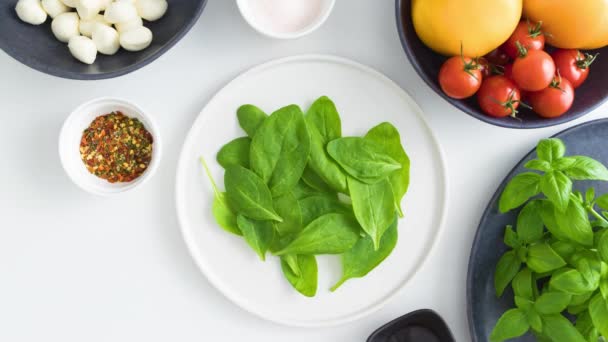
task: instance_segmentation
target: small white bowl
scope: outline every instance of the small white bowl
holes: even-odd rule
[[[124,192],[144,183],[152,176],[158,167],[161,157],[161,141],[158,129],[151,117],[146,114],[141,108],[125,100],[113,98],[97,98],[82,104],[70,114],[64,123],[59,136],[59,154],[63,168],[74,183],[84,190],[97,195],[105,196]],[[113,112],[120,111],[126,116],[136,118],[140,120],[153,137],[153,146],[151,162],[145,172],[136,179],[130,182],[120,183],[111,183],[90,173],[82,160],[79,149],[83,132],[96,117]]]
[[[273,31],[262,24],[259,19],[255,17],[255,13],[251,9],[249,5],[250,1],[259,1],[257,0],[236,0],[241,15],[250,26],[260,33],[269,37],[279,39],[293,39],[302,37],[311,33],[320,27],[328,18],[335,4],[335,0],[321,0],[321,8],[317,16],[306,26],[296,31],[282,32]],[[290,0],[282,0],[286,2]]]

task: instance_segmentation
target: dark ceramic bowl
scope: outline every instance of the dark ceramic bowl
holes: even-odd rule
[[[509,249],[503,242],[504,230],[507,225],[516,223],[519,210],[514,210],[502,215],[498,210],[498,204],[499,198],[506,185],[515,175],[525,171],[524,165],[530,160],[536,158],[536,152],[533,150],[522,159],[506,177],[490,201],[480,221],[474,240],[469,261],[466,290],[467,294],[467,312],[470,331],[473,342],[486,342],[499,317],[506,311],[514,307],[512,287],[508,286],[501,298],[496,297],[494,286],[494,279],[495,269],[499,259]],[[561,132],[554,136],[563,140],[567,148],[566,155],[585,155],[591,157],[608,166],[608,152],[605,148],[605,139],[608,134],[608,119],[601,119],[584,123]],[[594,187],[598,194],[608,192],[608,183],[596,181],[578,181],[574,183],[576,190],[584,192],[588,187]],[[537,340],[530,333],[522,337],[508,341],[532,342]]]
[[[45,73],[64,78],[87,80],[103,79],[117,77],[134,71],[152,62],[178,42],[196,22],[203,10],[207,0],[191,0],[169,1],[169,7],[167,13],[157,21],[144,23],[153,33],[153,41],[149,47],[139,52],[129,52],[121,48],[117,54],[110,56],[99,54],[94,64],[88,65],[80,62],[71,56],[66,44],[58,41],[54,36],[50,26],[51,21],[49,17],[44,24],[36,26],[22,22],[17,16],[14,8],[17,0],[5,0],[0,2],[0,49],[27,66]]]
[[[438,94],[447,101],[464,112],[482,121],[498,126],[521,129],[546,127],[570,121],[582,116],[594,109],[604,102],[608,96],[608,46],[590,53],[600,52],[600,56],[591,67],[590,75],[584,84],[576,90],[575,100],[571,109],[561,117],[553,119],[543,119],[530,110],[520,107],[519,120],[511,118],[495,118],[488,116],[482,112],[478,105],[475,97],[464,100],[457,100],[450,98],[443,93],[438,82],[438,73],[446,57],[436,53],[424,45],[416,34],[411,18],[411,0],[396,0],[396,11],[397,27],[403,48],[414,68],[423,80]]]
[[[427,309],[423,309],[412,312],[398,318],[386,324],[378,329],[368,338],[367,342],[456,342],[449,328],[443,319],[434,311]]]

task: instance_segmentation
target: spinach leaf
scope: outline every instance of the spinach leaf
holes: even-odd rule
[[[247,137],[242,137],[233,140],[221,148],[217,155],[217,161],[222,167],[226,168],[232,165],[239,165],[245,168],[249,168],[249,155],[250,149],[251,139]]]
[[[559,139],[553,138],[548,139],[544,139],[539,142],[536,149],[537,155],[540,160],[546,161],[550,163],[564,156],[566,148],[563,142]]]
[[[394,220],[395,212],[394,197],[391,186],[386,178],[374,184],[367,184],[359,181],[351,177],[348,177],[348,185],[351,196],[354,214],[362,228],[371,238],[373,242],[375,251],[379,249],[382,236]]]
[[[278,110],[265,120],[256,132],[251,144],[250,161],[252,170],[261,177],[263,181],[267,183],[273,196],[279,196],[291,190],[298,182],[302,175],[310,153],[310,137],[300,107],[291,105]]]
[[[283,221],[274,223],[274,226],[278,234],[282,236],[300,231],[302,228],[302,215],[298,201],[294,194],[290,191],[283,195],[273,199],[273,205],[278,215],[282,217]]]
[[[274,229],[271,221],[260,221],[251,219],[239,214],[237,217],[237,223],[242,233],[245,240],[258,255],[263,262],[265,259],[265,255],[269,248],[274,238]]]
[[[522,262],[516,255],[515,251],[511,250],[502,255],[497,264],[496,269],[494,275],[494,284],[497,297],[501,297],[504,291],[509,284],[518,273],[521,267]]]
[[[338,200],[337,198],[324,195],[314,195],[302,199],[298,201],[301,212],[303,226],[306,226],[319,217],[331,213],[352,214],[352,208]]]
[[[216,183],[212,177],[205,160],[201,157],[200,159],[206,174],[212,186],[214,194],[214,198],[212,206],[212,213],[216,221],[221,228],[230,233],[241,236],[242,234],[237,224],[236,215],[230,207],[225,192],[220,192],[217,187]]]
[[[542,202],[537,200],[533,200],[526,204],[520,212],[517,219],[517,224],[516,228],[518,237],[524,242],[529,244],[530,243],[535,242],[541,239],[543,235],[544,227],[543,221],[541,216]]]
[[[240,106],[237,110],[237,117],[240,125],[249,137],[253,137],[260,126],[267,118],[267,115],[260,109],[253,105],[247,104]]]
[[[556,209],[563,212],[567,209],[567,208],[572,190],[572,181],[560,171],[552,171],[543,175],[540,180],[540,189],[551,202],[555,205]]]
[[[318,195],[325,195],[325,193],[319,191],[306,184],[301,178],[300,181],[296,184],[292,190],[292,192],[297,199],[299,200],[308,197]]]
[[[303,255],[318,254],[340,254],[345,252],[352,248],[359,238],[360,232],[360,228],[355,219],[349,215],[333,213],[324,215],[311,222],[303,231],[298,234],[292,242],[283,249],[275,253],[276,255],[295,254]]]
[[[331,289],[332,292],[339,288],[345,282],[350,279],[364,277],[388,257],[396,245],[398,236],[397,223],[397,216],[394,221],[383,236],[381,240],[379,249],[375,251],[373,242],[369,236],[359,239],[352,249],[342,254],[342,261],[343,273],[342,277]]]
[[[391,173],[388,178],[394,193],[396,207],[400,217],[403,217],[403,212],[401,208],[401,202],[407,191],[409,186],[410,176],[410,160],[401,143],[401,138],[397,129],[391,123],[384,122],[369,130],[365,137],[367,139],[375,142],[392,158],[401,164],[401,168]]]
[[[347,137],[333,140],[327,144],[327,151],[332,158],[347,172],[352,176],[363,182],[370,184],[376,183],[385,178],[394,171],[402,168],[401,164],[392,158],[377,144],[367,139],[356,137]]]
[[[499,202],[499,209],[501,213],[505,213],[522,205],[532,197],[537,195],[540,191],[540,181],[541,177],[538,173],[526,172],[517,175],[509,181],[502,193]]]
[[[570,178],[574,180],[597,180],[608,181],[608,169],[601,163],[587,156],[572,156],[570,157],[564,157],[572,160],[568,167],[563,168],[563,172]]]
[[[336,192],[327,184],[326,184],[324,180],[308,165],[304,170],[302,177],[302,181],[315,190],[322,193],[329,193]]]
[[[292,273],[299,277],[301,274],[301,270],[298,261],[298,255],[293,254],[289,254],[281,257],[281,262],[287,264]]]
[[[309,166],[323,181],[331,186],[335,191],[347,193],[346,176],[338,164],[331,158],[327,152],[326,147],[329,142],[341,137],[341,122],[340,117],[333,102],[328,98],[324,96],[315,101],[311,106],[308,111],[305,119],[311,136],[311,152],[309,162]]]
[[[526,313],[520,309],[512,309],[505,312],[499,319],[496,325],[490,335],[490,341],[497,342],[521,336],[525,334],[530,329]]]
[[[281,257],[281,266],[283,273],[292,286],[299,292],[305,296],[310,297],[315,296],[317,289],[318,270],[315,255],[300,255],[297,259],[298,267],[300,270],[300,275],[294,273],[292,269],[285,259],[285,257]]]
[[[281,222],[282,218],[274,211],[272,197],[269,189],[264,183],[256,174],[249,170],[240,166],[234,165],[228,167],[225,172],[224,181],[230,206],[237,212],[252,219],[263,220],[272,220]]]

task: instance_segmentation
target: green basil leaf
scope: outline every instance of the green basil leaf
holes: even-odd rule
[[[553,341],[556,342],[587,342],[577,329],[575,328],[569,320],[560,314],[555,314],[553,315],[547,315],[543,317],[543,333]]]
[[[321,216],[313,221],[297,235],[293,241],[283,249],[275,253],[276,255],[295,254],[303,255],[318,254],[341,254],[351,249],[358,240],[360,235],[360,228],[355,219],[349,215],[333,213]]]
[[[535,173],[527,172],[517,175],[509,181],[502,193],[499,202],[499,208],[500,212],[505,213],[524,204],[526,202],[532,197],[537,195],[540,191],[540,182],[541,176]]]
[[[548,172],[552,170],[552,165],[548,161],[536,159],[534,159],[525,163],[524,167],[528,169],[533,170],[545,172]]]
[[[536,149],[537,155],[540,159],[546,161],[550,163],[564,156],[566,149],[565,145],[560,139],[554,138],[544,139],[539,142]]]
[[[552,168],[555,170],[562,171],[570,167],[574,164],[575,160],[574,158],[568,157],[562,157],[552,162]]]
[[[527,264],[529,268],[535,272],[540,273],[550,272],[566,265],[566,263],[546,242],[542,242],[533,245],[529,247],[527,260]]]
[[[543,175],[540,180],[540,189],[550,201],[554,204],[558,211],[562,212],[566,210],[570,199],[570,194],[572,191],[572,181],[560,171],[552,171]]]
[[[402,168],[401,164],[392,158],[385,152],[381,146],[367,139],[356,137],[347,137],[333,140],[327,144],[327,151],[332,158],[350,175],[363,182],[370,184],[376,183],[384,179],[394,171]]]
[[[240,166],[235,165],[227,167],[224,178],[224,182],[230,206],[237,212],[252,219],[282,221],[282,218],[274,211],[272,196],[269,189],[259,177],[251,171]]]
[[[590,301],[589,308],[589,313],[594,325],[603,336],[608,336],[608,304],[606,300],[599,294]]]
[[[324,96],[315,101],[308,110],[305,120],[311,136],[311,150],[309,162],[309,166],[322,180],[336,191],[344,193],[347,193],[347,184],[346,175],[336,161],[331,158],[326,149],[327,144],[331,141],[341,137],[341,119],[333,102],[328,98]]]
[[[401,208],[401,202],[408,189],[410,180],[410,160],[401,143],[401,138],[397,129],[391,123],[385,122],[374,127],[366,134],[365,139],[371,140],[377,144],[392,158],[401,164],[401,168],[391,173],[388,178],[394,193],[395,203],[400,217],[403,217],[403,212]]]
[[[521,262],[516,255],[515,251],[512,250],[505,253],[498,261],[494,275],[494,283],[497,297],[501,297],[505,289],[518,273],[521,267]]]
[[[543,293],[536,301],[534,305],[535,310],[539,313],[544,315],[549,314],[555,314],[560,313],[566,309],[571,301],[572,295],[564,292],[551,291]]]
[[[274,227],[278,234],[282,236],[293,233],[297,233],[303,228],[302,219],[302,215],[298,201],[294,194],[290,191],[283,195],[273,199],[273,205],[277,213],[284,220],[281,222],[275,222]]]
[[[313,255],[300,255],[297,259],[298,267],[300,270],[300,275],[294,273],[291,267],[285,259],[285,256],[281,257],[281,266],[283,273],[292,286],[299,292],[305,296],[310,297],[314,297],[317,291],[318,275],[318,268],[315,256]]]
[[[279,196],[289,191],[297,184],[301,177],[308,160],[310,152],[310,136],[304,120],[303,114],[298,106],[290,105],[276,111],[261,124],[253,138],[251,143],[250,160],[251,168],[269,187],[273,196]]]
[[[302,214],[302,223],[305,227],[318,217],[331,213],[341,213],[346,214],[350,213],[352,216],[352,208],[335,198],[325,195],[315,195],[304,198],[298,201],[299,206]]]
[[[387,179],[382,180],[374,184],[367,184],[359,181],[351,177],[348,177],[348,185],[352,201],[354,214],[362,228],[371,238],[374,244],[375,251],[379,249],[381,239],[386,230],[388,230],[395,217],[395,212],[394,197],[391,186]]]
[[[602,296],[605,300],[608,300],[608,279],[602,279],[600,282],[599,286],[600,292]]]
[[[250,219],[240,214],[237,217],[237,223],[239,228],[242,233],[245,240],[250,246],[259,256],[261,260],[265,261],[265,255],[273,241],[274,237],[274,229],[271,221],[261,221]]]
[[[542,332],[543,328],[542,319],[540,315],[535,311],[534,310],[530,310],[526,312],[528,320],[529,323],[531,328],[536,332]]]
[[[529,300],[534,300],[534,290],[533,290],[536,285],[533,279],[531,270],[528,268],[524,268],[513,278],[512,285],[513,290],[515,295],[519,297],[525,298]]]
[[[589,188],[588,188],[585,194],[585,203],[587,203],[589,204],[594,202],[595,196],[595,189],[591,187]]]
[[[526,312],[533,308],[534,302],[526,298],[517,296],[514,296],[514,300],[517,307],[525,311]]]
[[[571,242],[558,240],[553,242],[550,245],[553,250],[565,260],[569,260],[572,256],[577,250],[578,246]]]
[[[541,216],[542,206],[542,201],[534,200],[526,204],[520,212],[517,219],[517,236],[525,243],[530,243],[538,241],[542,238],[544,230],[544,224]]]
[[[396,245],[398,236],[397,223],[397,217],[382,237],[378,250],[374,250],[374,245],[372,240],[369,236],[359,239],[352,249],[342,254],[342,262],[343,274],[341,278],[331,289],[332,292],[339,288],[345,282],[350,279],[364,277],[375,268],[389,256]]]
[[[525,334],[529,330],[530,326],[525,312],[519,309],[512,309],[505,312],[499,319],[496,325],[490,335],[490,341],[497,342],[521,336]]]
[[[214,194],[214,199],[212,205],[212,213],[216,221],[221,228],[230,233],[237,235],[243,235],[238,227],[236,219],[236,215],[229,205],[225,192],[220,192],[212,176],[204,159],[201,157],[201,162],[212,187]]]
[[[588,340],[586,341],[599,342],[599,333],[593,324],[591,317],[588,311],[584,312],[577,316],[575,324],[576,329]]]
[[[249,159],[251,140],[249,137],[241,137],[233,140],[221,148],[217,155],[217,161],[222,167],[226,168],[232,165],[239,165],[245,168],[249,168],[250,159]]]
[[[517,248],[522,245],[521,244],[521,243],[518,236],[513,229],[510,225],[506,227],[505,231],[504,240],[503,240],[506,245],[512,248]]]
[[[237,109],[237,117],[240,125],[249,137],[253,137],[260,126],[266,120],[268,116],[262,110],[255,106],[250,104],[246,104],[241,106]]]
[[[302,175],[302,181],[312,188],[319,192],[324,193],[329,193],[336,192],[309,166],[306,166]]]
[[[603,195],[602,195],[596,199],[596,204],[601,208],[605,210],[608,210],[608,193]]]
[[[589,157],[585,156],[573,156],[569,157],[575,161],[568,167],[564,169],[564,173],[569,177],[574,180],[597,180],[608,181],[608,170],[604,165],[597,161]]]
[[[567,268],[562,272],[556,273],[551,277],[550,284],[551,288],[574,295],[582,295],[587,293],[587,292],[595,290],[593,286],[587,282],[579,271],[575,269]]]
[[[565,230],[558,224],[557,219],[555,213],[557,211],[553,203],[547,200],[541,200],[541,210],[540,212],[542,220],[544,224],[552,235],[558,239],[564,241],[570,241],[569,234],[569,229]]]
[[[572,199],[569,202],[565,211],[555,210],[555,216],[557,224],[560,226],[561,230],[568,238],[570,240],[586,246],[593,246],[593,231],[586,211],[582,204],[576,200]]]

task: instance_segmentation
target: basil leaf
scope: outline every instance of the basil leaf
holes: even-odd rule
[[[253,137],[258,129],[261,125],[268,117],[262,110],[255,106],[250,104],[246,104],[241,106],[237,109],[237,117],[240,125],[249,137]]]
[[[528,320],[529,323],[531,328],[536,332],[542,332],[543,328],[542,319],[540,315],[534,310],[530,310],[526,312]]]
[[[569,234],[570,236],[569,229],[564,230],[557,222],[556,213],[556,209],[554,205],[550,201],[546,200],[541,200],[541,209],[540,213],[544,224],[547,228],[550,233],[558,239],[561,240],[570,241]]]
[[[310,166],[306,166],[302,175],[302,181],[312,188],[319,192],[324,193],[330,193],[335,191],[327,184],[325,182]]]
[[[517,296],[514,296],[514,300],[517,307],[527,312],[533,307],[534,303],[534,302],[526,298]]]
[[[282,221],[282,218],[274,211],[272,196],[269,189],[257,175],[251,171],[240,166],[233,165],[227,168],[224,177],[224,181],[230,206],[237,212],[252,219]]]
[[[556,273],[552,276],[550,281],[550,285],[553,289],[568,293],[574,295],[582,295],[587,293],[587,292],[595,290],[593,286],[587,282],[579,271],[575,269],[567,268],[562,272]]]
[[[566,262],[545,242],[535,244],[529,247],[527,259],[527,266],[535,272],[539,273],[543,273],[552,271],[566,265]]]
[[[400,217],[403,217],[403,212],[401,208],[401,202],[408,189],[410,180],[410,160],[401,143],[401,138],[397,129],[391,123],[385,122],[374,127],[366,134],[365,138],[376,143],[392,158],[401,164],[401,168],[391,173],[388,178],[394,193],[395,203]]]
[[[251,143],[250,160],[251,168],[269,187],[273,196],[279,196],[291,190],[298,182],[301,177],[308,160],[310,152],[310,136],[303,117],[303,113],[298,106],[290,105],[276,111],[262,123],[256,132]]]
[[[534,159],[525,163],[524,167],[528,169],[540,171],[545,172],[551,171],[552,169],[552,165],[548,161],[536,159]]]
[[[265,255],[269,248],[274,238],[274,229],[270,221],[261,221],[249,219],[240,214],[237,217],[237,223],[239,228],[242,233],[245,240],[250,246],[259,256],[263,262],[265,259]]]
[[[599,285],[600,293],[605,300],[608,300],[608,279],[602,279]]]
[[[521,243],[517,234],[513,229],[512,226],[507,226],[505,230],[505,233],[503,241],[506,245],[512,248],[517,248],[521,246]]]
[[[328,98],[324,96],[315,101],[309,109],[306,115],[305,121],[311,136],[311,150],[309,162],[309,166],[323,181],[331,186],[335,191],[347,193],[347,183],[346,176],[337,162],[330,157],[326,149],[327,144],[331,141],[341,137],[341,119],[333,102]]]
[[[564,211],[554,210],[556,221],[562,231],[568,238],[568,239],[586,246],[593,246],[593,231],[586,210],[578,200],[571,199],[568,204],[566,209]]]
[[[589,204],[593,203],[593,202],[595,198],[595,189],[591,187],[592,188],[588,188],[585,194],[585,203]]]
[[[564,173],[569,177],[574,180],[597,180],[608,181],[608,170],[604,165],[597,161],[589,157],[585,156],[573,156],[568,158],[573,159],[573,163],[568,167],[564,169]]]
[[[550,163],[564,156],[566,149],[565,145],[560,139],[554,138],[540,140],[538,144],[536,150],[539,159],[544,160]]]
[[[300,274],[298,275],[292,271],[292,269],[287,262],[284,257],[281,257],[281,266],[283,273],[292,286],[299,292],[305,296],[310,297],[314,297],[317,291],[318,275],[318,268],[315,256],[313,255],[300,255],[297,259],[298,267],[300,270]]]
[[[541,216],[542,206],[542,201],[534,200],[525,205],[518,215],[516,228],[517,230],[517,236],[525,243],[530,243],[535,242],[541,239],[543,235],[544,227],[543,221]]]
[[[528,172],[517,175],[509,181],[502,193],[499,202],[499,208],[500,212],[505,213],[522,205],[532,197],[537,195],[540,191],[540,182],[541,176],[535,173]]]
[[[302,215],[298,201],[294,194],[290,191],[283,195],[273,199],[273,205],[277,213],[284,220],[281,222],[275,222],[274,227],[278,234],[282,236],[287,234],[299,232],[303,228],[302,219]]]
[[[560,313],[566,309],[570,302],[572,295],[562,292],[553,291],[549,292],[545,292],[538,298],[534,304],[534,309],[539,313],[544,315],[551,314],[555,314]]]
[[[217,155],[217,161],[222,167],[226,168],[232,165],[239,165],[245,168],[249,168],[249,158],[251,139],[248,137],[242,137],[233,140],[221,148]]]
[[[540,180],[540,189],[550,201],[554,204],[557,209],[562,212],[566,210],[570,199],[570,194],[572,191],[572,181],[560,171],[552,171],[543,175]]]
[[[313,195],[298,201],[302,216],[302,223],[305,227],[318,217],[331,213],[341,213],[345,214],[350,213],[352,216],[352,208],[350,208],[345,204],[341,202],[336,198],[334,198],[324,195]]]
[[[347,137],[333,140],[327,144],[327,152],[347,173],[361,181],[370,184],[376,183],[385,178],[394,171],[402,168],[401,164],[392,158],[377,144],[367,139],[356,137]]]
[[[596,199],[596,204],[601,208],[605,210],[608,210],[608,193],[601,196]]]
[[[599,294],[590,301],[589,308],[589,313],[593,323],[595,327],[603,336],[608,336],[608,305],[605,299]]]
[[[553,315],[547,315],[543,317],[543,333],[553,341],[556,342],[587,342],[577,329],[574,327],[570,321],[560,314],[555,314]]]
[[[576,244],[566,241],[562,241],[558,240],[556,241],[551,243],[550,245],[553,250],[565,260],[568,260],[574,255],[578,248]]]
[[[513,291],[516,296],[528,299],[529,300],[534,300],[534,293],[533,289],[535,285],[536,286],[533,280],[532,273],[529,268],[524,268],[513,278],[512,285]]]
[[[593,324],[591,317],[589,312],[584,312],[577,316],[575,326],[578,331],[588,340],[586,341],[599,342],[599,333]]]
[[[374,250],[374,245],[372,240],[369,236],[359,239],[352,249],[342,254],[342,262],[343,274],[341,278],[331,289],[332,292],[339,288],[346,281],[353,278],[360,278],[365,276],[375,268],[389,256],[396,245],[398,236],[397,223],[397,216],[394,221],[382,237],[378,250]]]
[[[360,232],[360,228],[355,219],[349,215],[332,213],[321,216],[313,221],[302,231],[296,236],[294,240],[283,249],[275,253],[276,255],[295,254],[303,254],[307,255],[314,254],[340,254],[345,252],[352,248],[359,238]]]
[[[525,334],[529,330],[530,326],[525,312],[519,309],[512,309],[505,312],[499,319],[496,325],[490,335],[490,341],[497,342],[521,336]]]
[[[497,264],[496,269],[494,275],[494,281],[495,289],[497,297],[501,297],[504,291],[509,284],[518,273],[521,266],[521,262],[515,253],[515,251],[511,250],[502,255]]]
[[[212,187],[214,194],[214,199],[212,205],[212,213],[216,221],[221,228],[230,233],[237,235],[243,235],[238,227],[236,219],[236,215],[229,205],[225,192],[220,192],[218,189],[216,184],[204,159],[201,157],[201,162]]]
[[[395,212],[394,197],[391,186],[387,179],[382,180],[374,184],[367,184],[359,181],[351,177],[348,177],[348,185],[352,201],[354,214],[357,220],[363,229],[371,238],[374,244],[375,251],[379,249],[382,236],[394,220]]]

